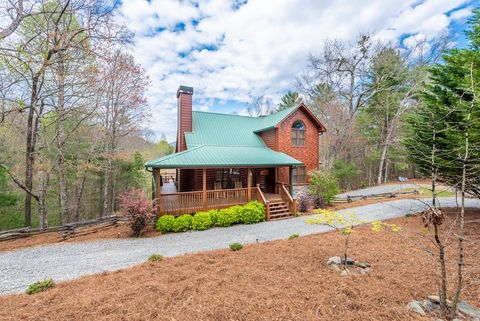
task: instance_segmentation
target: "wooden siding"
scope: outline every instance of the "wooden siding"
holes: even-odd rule
[[[277,148],[276,141],[276,130],[274,129],[267,131],[261,133],[260,135],[264,142],[266,146],[270,148],[275,150]]]

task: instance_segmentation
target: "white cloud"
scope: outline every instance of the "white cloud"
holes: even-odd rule
[[[176,90],[180,84],[193,86],[195,91],[194,98],[194,109],[215,109],[213,103],[216,99],[222,101],[233,100],[247,103],[250,96],[264,94],[277,98],[287,90],[293,88],[294,78],[305,68],[308,54],[321,51],[323,39],[335,37],[351,41],[362,32],[373,33],[377,38],[389,41],[398,41],[402,35],[413,35],[404,41],[409,42],[422,37],[428,40],[446,29],[452,21],[462,19],[470,14],[471,9],[452,10],[466,4],[461,0],[390,0],[341,0],[337,1],[293,0],[251,0],[237,8],[228,0],[201,0],[196,2],[171,0],[124,0],[118,11],[122,18],[136,33],[136,40],[133,52],[135,57],[147,70],[153,83],[148,94],[154,117],[149,126],[158,133],[165,132],[170,141],[175,138],[176,122]],[[180,22],[184,24],[184,30],[178,30]],[[235,112],[243,112],[241,107]],[[224,109],[223,105],[216,109]]]

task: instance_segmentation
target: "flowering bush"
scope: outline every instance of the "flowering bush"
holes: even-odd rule
[[[352,213],[340,213],[328,210],[323,210],[322,209],[314,211],[318,214],[314,217],[307,219],[306,222],[310,224],[318,224],[330,226],[339,232],[344,238],[344,246],[342,258],[345,270],[348,258],[347,253],[349,244],[350,236],[354,233],[354,229],[360,225],[367,223],[367,221],[358,217],[358,216]],[[400,232],[400,227],[395,224],[386,223],[376,220],[371,223],[372,231],[379,232],[383,229],[395,232]]]
[[[130,226],[134,236],[138,238],[147,226],[152,220],[153,216],[151,202],[146,196],[142,190],[138,189],[135,189],[124,192],[120,197],[121,201],[121,210],[123,214],[130,218]]]

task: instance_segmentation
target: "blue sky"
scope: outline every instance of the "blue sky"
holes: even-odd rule
[[[480,6],[480,1],[446,0],[295,0],[238,0],[234,1],[220,0],[181,1],[177,0],[123,0],[117,7],[118,16],[135,32],[135,41],[130,49],[136,59],[147,71],[151,79],[152,84],[147,94],[153,116],[151,122],[145,126],[152,129],[159,138],[161,133],[165,133],[169,141],[175,140],[176,124],[176,91],[179,85],[194,86],[194,109],[208,111],[245,114],[248,101],[254,96],[264,95],[276,103],[286,91],[295,89],[295,77],[305,70],[309,53],[321,53],[324,39],[354,40],[360,33],[368,33],[384,41],[400,43],[407,46],[419,39],[430,40],[447,30],[453,34],[458,45],[467,45],[462,31],[473,7]]]

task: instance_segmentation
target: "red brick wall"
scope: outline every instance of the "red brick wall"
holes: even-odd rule
[[[319,131],[317,126],[305,112],[300,108],[281,122],[277,131],[278,147],[278,151],[283,152],[291,156],[305,164],[307,173],[312,170],[318,170],[319,154]],[[306,127],[305,140],[305,146],[301,147],[296,147],[292,145],[291,137],[292,129],[291,131],[292,124],[297,120],[302,120]],[[280,168],[277,173],[277,181],[288,184],[289,180],[289,168]]]
[[[178,113],[177,118],[178,116],[177,133],[177,152],[183,151],[187,149],[184,134],[184,132],[192,132],[192,95],[187,93],[179,93],[178,102]]]
[[[274,129],[267,131],[261,133],[260,135],[267,147],[276,150],[276,130]]]

